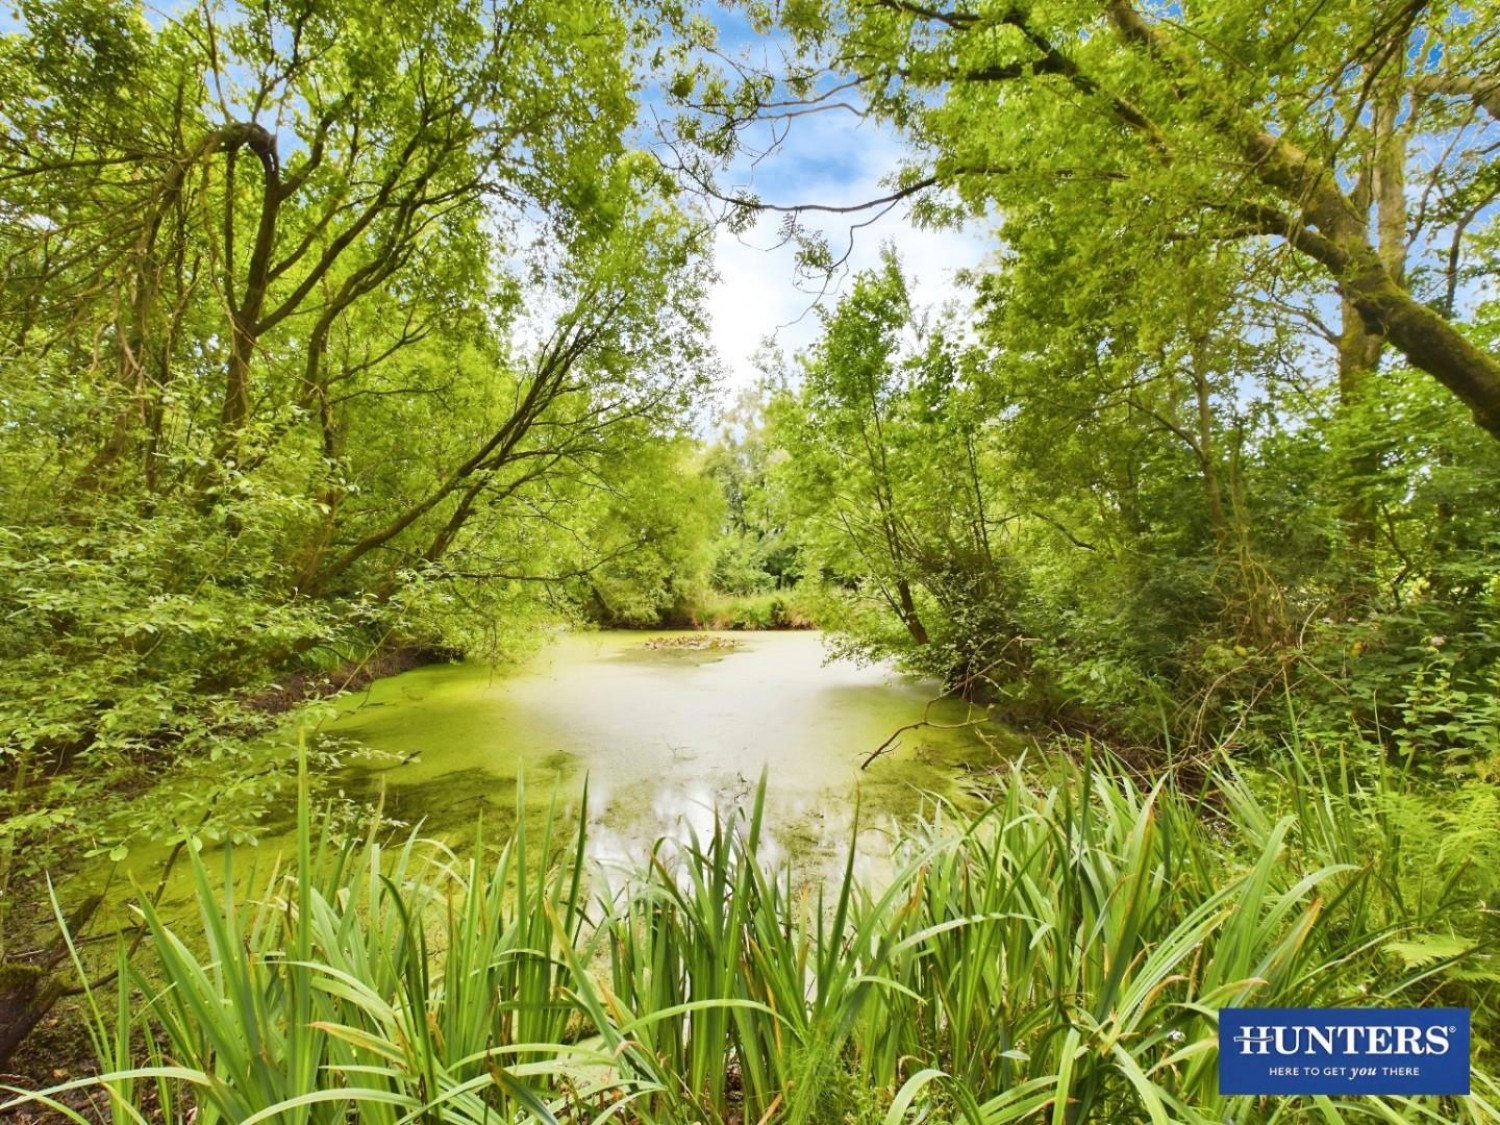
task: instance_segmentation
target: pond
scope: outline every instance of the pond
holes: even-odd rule
[[[883,666],[828,659],[820,633],[795,631],[722,634],[615,632],[562,634],[531,660],[509,671],[468,664],[431,666],[386,679],[347,699],[319,737],[350,741],[367,752],[345,780],[352,793],[369,799],[382,789],[385,814],[440,835],[466,834],[480,817],[503,826],[515,815],[517,782],[524,784],[528,809],[558,793],[575,806],[586,782],[593,851],[603,858],[640,859],[656,838],[704,830],[717,812],[749,805],[762,770],[767,776],[767,822],[784,845],[802,850],[842,852],[858,801],[861,825],[872,829],[914,813],[934,796],[965,805],[976,774],[993,768],[1015,749],[995,727],[960,726],[980,714],[957,699],[933,702],[939,686]],[[902,732],[889,751],[862,770],[861,763],[903,727],[925,719],[934,724]]]
[[[889,827],[932,808],[935,798],[971,810],[986,776],[1020,750],[1018,739],[960,700],[938,699],[941,685],[882,666],[828,659],[821,634],[809,631],[727,633],[609,631],[557,634],[529,659],[507,669],[476,663],[436,664],[383,679],[336,702],[331,718],[309,734],[317,748],[337,752],[345,768],[319,779],[317,802],[342,793],[348,827],[363,830],[376,803],[396,836],[414,830],[461,847],[481,828],[488,843],[508,837],[521,807],[529,825],[540,826],[554,804],[566,819],[577,815],[586,793],[589,854],[608,868],[637,869],[660,839],[685,842],[737,808],[749,810],[763,771],[767,783],[762,858],[793,860],[802,879],[822,879],[843,861],[858,815],[858,863],[867,874],[885,867]],[[173,847],[160,841],[133,847],[121,864],[92,869],[75,892],[105,891],[100,921],[127,926],[135,886],[154,888]],[[294,809],[288,804],[255,834],[260,846],[235,848],[234,877],[255,886],[293,851]],[[169,918],[193,910],[192,874],[186,861],[172,865],[161,902]],[[267,750],[278,758],[298,732],[291,728]],[[206,865],[216,883],[224,869],[217,856]],[[889,740],[892,745],[864,770],[860,765]]]

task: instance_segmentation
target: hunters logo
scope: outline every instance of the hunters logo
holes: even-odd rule
[[[1457,1095],[1469,1093],[1469,1012],[1464,1009],[1247,1009],[1220,1009],[1219,1081],[1221,1094],[1336,1094]]]
[[[1274,1054],[1280,1056],[1304,1055],[1308,1056],[1363,1053],[1375,1055],[1444,1055],[1450,1050],[1450,1036],[1457,1031],[1455,1026],[1421,1026],[1408,1024],[1358,1025],[1333,1024],[1311,1025],[1279,1025],[1245,1026],[1232,1039],[1240,1054]]]

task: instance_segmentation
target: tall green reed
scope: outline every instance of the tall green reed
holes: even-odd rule
[[[940,806],[896,839],[889,874],[876,884],[857,875],[853,841],[832,877],[800,879],[788,864],[770,865],[764,779],[749,809],[724,811],[704,834],[663,841],[622,885],[603,880],[588,857],[586,826],[551,809],[538,830],[523,818],[498,850],[478,844],[464,856],[414,836],[388,849],[374,836],[345,842],[314,826],[304,779],[295,854],[254,899],[236,893],[230,856],[218,881],[194,855],[198,927],[174,927],[143,904],[154,952],[126,968],[115,1005],[88,995],[89,1024],[114,1122],[137,1121],[147,1085],[156,1088],[169,1120],[212,1122],[608,1122],[712,1123],[1105,1122],[1500,1121],[1486,1047],[1495,1023],[1485,934],[1439,962],[1412,966],[1391,949],[1431,919],[1418,914],[1463,884],[1455,873],[1432,870],[1423,896],[1403,892],[1398,860],[1369,844],[1381,831],[1380,802],[1295,746],[1275,785],[1223,766],[1205,791],[1182,793],[1168,778],[1145,787],[1106,757],[1018,764],[996,781],[991,805],[972,819]],[[1223,1099],[1215,1081],[1219,1007],[1422,1003],[1441,989],[1444,1002],[1473,1005],[1481,1053],[1469,1099]]]

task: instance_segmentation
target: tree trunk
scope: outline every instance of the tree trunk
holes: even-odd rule
[[[222,146],[226,153],[226,208],[224,238],[225,290],[230,308],[230,353],[226,370],[225,394],[221,414],[219,456],[233,455],[238,445],[239,435],[251,415],[250,378],[254,355],[262,328],[261,319],[269,289],[279,212],[284,197],[275,137],[257,123],[238,123],[222,130]],[[262,172],[262,184],[255,236],[242,293],[236,295],[234,202],[236,157],[241,146],[257,156]]]
[[[1398,105],[1394,96],[1384,92],[1374,110],[1373,141],[1367,169],[1350,195],[1350,202],[1363,213],[1374,207],[1378,257],[1387,275],[1396,285],[1404,284],[1406,248],[1405,145],[1396,123]],[[1341,301],[1341,328],[1338,343],[1338,383],[1340,408],[1347,413],[1356,412],[1371,399],[1385,341],[1379,328],[1368,323],[1357,305],[1347,297]],[[1361,438],[1347,463],[1350,491],[1343,518],[1353,555],[1368,553],[1376,538],[1376,514],[1368,490],[1379,469],[1379,450],[1366,438]]]
[[[68,991],[54,970],[68,958],[68,945],[59,937],[38,961],[0,961],[0,1067],[4,1066],[30,1033]],[[64,923],[68,932],[76,936],[89,923],[103,899],[95,894],[84,900],[68,917]]]
[[[1473,343],[1442,316],[1417,300],[1388,266],[1394,240],[1378,248],[1370,242],[1368,208],[1359,209],[1340,186],[1335,170],[1302,150],[1283,135],[1266,128],[1224,89],[1199,70],[1190,55],[1177,49],[1175,40],[1142,17],[1129,0],[1107,0],[1106,10],[1122,40],[1145,55],[1185,98],[1191,91],[1204,95],[1215,125],[1238,147],[1257,181],[1278,198],[1288,211],[1254,205],[1249,208],[1264,233],[1283,236],[1295,248],[1321,265],[1333,279],[1342,298],[1355,307],[1367,330],[1384,338],[1418,368],[1432,376],[1469,407],[1477,424],[1500,441],[1500,362]],[[1392,200],[1399,198],[1400,182],[1392,173],[1400,155],[1392,116],[1385,127],[1387,144],[1378,146],[1377,162],[1387,165],[1378,190]],[[1380,225],[1380,234],[1388,239],[1397,229],[1393,215]]]
[[[1208,380],[1206,341],[1199,335],[1193,340],[1192,363],[1192,376],[1196,406],[1197,438],[1195,452],[1200,463],[1203,483],[1216,549],[1222,553],[1230,541],[1230,528],[1224,505],[1213,422],[1211,387]]]
[[[930,638],[916,610],[910,585],[904,577],[896,580],[896,586],[902,619],[914,642],[922,647],[930,643]]]
[[[0,1067],[4,1066],[16,1050],[62,995],[62,983],[43,967],[29,963],[7,962],[0,964]]]
[[[1345,300],[1341,302],[1342,320],[1337,344],[1339,409],[1342,414],[1352,415],[1369,399],[1384,342],[1380,334],[1371,330],[1352,302]],[[1344,467],[1348,477],[1348,495],[1343,508],[1342,519],[1350,545],[1358,552],[1368,549],[1375,539],[1374,513],[1368,497],[1368,485],[1378,469],[1378,459],[1362,440],[1359,447],[1351,452]]]

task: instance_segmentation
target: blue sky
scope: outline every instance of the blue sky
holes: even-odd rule
[[[713,338],[726,365],[730,393],[751,383],[757,376],[751,357],[767,336],[788,354],[809,345],[818,333],[817,286],[797,277],[793,246],[777,247],[780,215],[767,214],[751,232],[738,237],[722,230],[715,245],[720,279],[710,298]],[[749,186],[767,203],[846,205],[885,194],[879,181],[899,167],[906,150],[893,132],[843,112],[798,118],[784,147],[752,168],[742,159],[725,178],[724,186]],[[916,280],[912,291],[919,304],[934,305],[960,297],[954,272],[980,264],[996,245],[993,232],[980,223],[961,230],[922,230],[910,223],[905,207],[898,207],[870,226],[854,232],[846,283],[852,272],[877,265],[882,242],[895,241],[908,274]],[[804,226],[822,230],[836,254],[850,244],[849,226],[870,216],[803,215]],[[821,299],[826,305],[836,299],[837,288]]]
[[[822,231],[836,256],[850,249],[846,269],[825,294],[821,282],[798,277],[793,245],[779,245],[780,214],[768,213],[752,230],[737,236],[721,229],[716,240],[716,261],[721,278],[710,297],[713,339],[726,367],[729,396],[754,382],[759,375],[751,359],[767,338],[788,355],[811,345],[820,330],[816,305],[831,306],[856,271],[877,266],[882,243],[895,242],[913,285],[914,299],[923,306],[964,298],[955,283],[955,272],[979,265],[997,246],[991,226],[976,223],[963,230],[922,230],[909,221],[909,209],[903,204],[851,235],[850,226],[871,219],[873,212],[848,215],[803,214],[803,227]],[[891,190],[880,182],[900,167],[908,151],[893,129],[839,110],[795,118],[781,147],[756,163],[744,156],[734,163],[717,186],[724,195],[745,187],[767,204],[845,206],[878,197]],[[776,50],[775,41],[751,33],[741,14],[717,8],[711,11],[725,49],[762,61]]]

